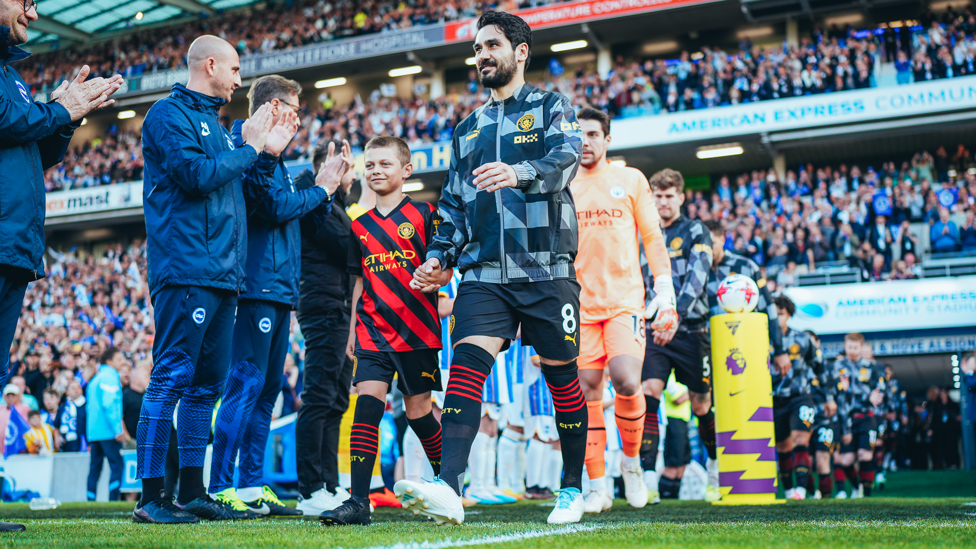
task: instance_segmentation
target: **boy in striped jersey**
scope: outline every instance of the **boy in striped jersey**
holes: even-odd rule
[[[368,142],[365,151],[365,177],[369,186],[377,195],[375,208],[357,218],[350,227],[357,240],[349,249],[348,272],[357,277],[352,301],[353,308],[347,352],[354,361],[353,383],[358,391],[350,442],[351,498],[335,509],[321,513],[320,518],[325,525],[370,524],[369,484],[379,445],[379,426],[385,410],[385,397],[396,374],[404,399],[407,421],[422,443],[435,475],[440,472],[441,428],[432,411],[431,391],[442,389],[436,352],[441,349],[439,316],[437,309],[437,285],[429,285],[421,292],[410,288],[413,271],[421,262],[439,220],[430,204],[414,201],[402,193],[402,184],[412,173],[409,148],[402,139],[391,137],[377,137]],[[446,285],[453,273],[448,269],[438,282]]]

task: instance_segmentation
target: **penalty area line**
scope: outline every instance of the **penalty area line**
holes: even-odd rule
[[[581,525],[572,525],[563,527],[541,530],[535,530],[510,534],[485,536],[478,538],[462,540],[449,539],[438,542],[425,541],[421,542],[400,543],[386,546],[374,546],[366,549],[446,549],[471,546],[500,544],[541,537],[555,536],[596,531],[606,529],[606,525],[595,525],[591,526]]]

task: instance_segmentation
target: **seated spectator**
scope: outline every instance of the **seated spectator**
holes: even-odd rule
[[[20,391],[21,401],[25,404],[32,410],[39,410],[39,404],[36,398],[28,392],[24,376],[14,376],[10,379],[10,383],[18,387]]]
[[[43,393],[43,407],[40,411],[43,421],[48,424],[54,426],[56,419],[58,410],[60,406],[60,400],[61,398],[56,389],[50,388]]]
[[[26,420],[29,413],[33,410],[22,401],[22,394],[20,388],[12,383],[5,386],[3,393],[3,397],[7,410],[14,409]]]
[[[786,263],[786,267],[779,272],[776,279],[777,285],[782,288],[793,287],[798,286],[798,274],[796,270],[797,265],[795,261],[790,260]]]
[[[31,410],[28,415],[27,421],[31,428],[24,436],[27,447],[28,454],[38,454],[43,455],[52,453],[57,451],[58,441],[55,432],[52,427],[42,420],[40,412],[36,410]]]
[[[933,252],[938,253],[954,252],[958,249],[960,242],[960,236],[959,231],[955,223],[950,220],[950,213],[947,207],[939,207],[939,220],[932,225],[930,232],[930,239]]]
[[[871,267],[869,274],[869,281],[882,281],[888,279],[888,274],[885,270],[885,258],[882,254],[878,253],[873,256]]]
[[[969,252],[976,251],[976,209],[970,208],[966,214],[966,220],[964,225],[960,231],[960,239],[962,250]]]
[[[909,269],[906,260],[896,260],[894,266],[894,268],[891,273],[890,278],[892,280],[901,280],[918,279],[917,275]]]

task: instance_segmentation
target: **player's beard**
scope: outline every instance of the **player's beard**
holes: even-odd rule
[[[505,86],[513,80],[517,70],[517,64],[514,53],[508,58],[497,61],[487,61],[479,67],[478,76],[481,83],[485,88],[492,89],[500,88]],[[489,76],[485,76],[481,69],[487,66],[495,66],[495,72]]]

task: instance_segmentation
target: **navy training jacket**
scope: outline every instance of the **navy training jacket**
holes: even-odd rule
[[[316,186],[298,191],[283,161],[279,157],[267,192],[255,194],[251,189],[260,188],[252,185],[245,185],[245,195],[248,217],[247,225],[248,241],[245,284],[240,298],[270,301],[286,304],[293,309],[297,307],[301,267],[302,217],[314,210],[313,214],[327,219],[331,211],[331,200],[325,190]],[[242,147],[244,142],[241,132],[244,120],[237,120],[232,127],[234,147]]]
[[[62,161],[74,131],[81,122],[72,123],[68,111],[56,102],[40,103],[33,100],[25,83],[11,64],[26,59],[30,54],[15,46],[9,45],[10,28],[0,25],[0,136],[0,265],[24,269],[28,280],[35,280],[44,276],[43,256],[45,249],[44,225],[46,206],[45,198],[44,171]]]
[[[153,295],[166,286],[196,286],[242,292],[244,284],[247,243],[247,215],[243,188],[247,184],[254,196],[267,192],[279,158],[263,152],[259,154],[249,144],[236,149],[228,131],[220,125],[217,115],[225,100],[189,90],[181,84],[175,84],[169,96],[155,103],[148,112],[143,127],[144,183],[144,209],[147,234],[147,258],[150,290]]]

